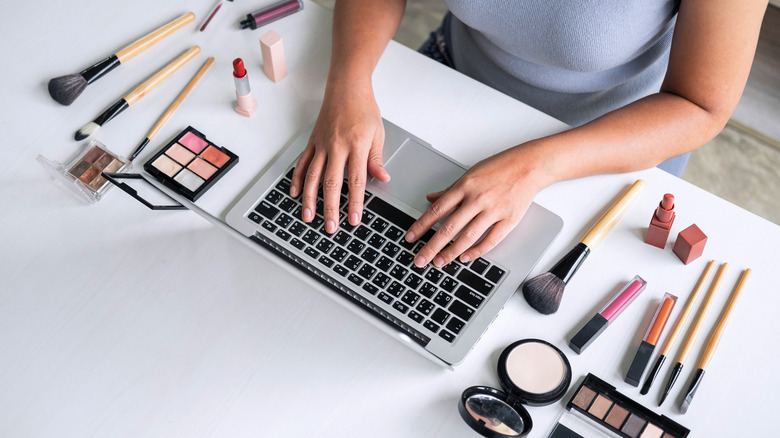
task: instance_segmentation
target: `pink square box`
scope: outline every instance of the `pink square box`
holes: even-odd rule
[[[702,255],[707,240],[707,236],[694,224],[679,233],[673,248],[673,252],[677,255],[684,264],[688,264]]]

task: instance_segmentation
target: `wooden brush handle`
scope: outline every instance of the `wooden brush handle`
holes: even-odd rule
[[[724,275],[728,267],[728,263],[723,263],[719,269],[719,270],[702,305],[699,315],[697,317],[685,343],[682,348],[677,362],[684,364],[700,331],[717,290]]]
[[[666,342],[665,346],[661,353],[664,356],[669,356],[672,347],[681,331],[683,326],[691,312],[699,294],[703,289],[705,284],[712,272],[716,263],[715,260],[711,260],[707,265],[688,300],[686,306],[680,315],[673,329],[668,336]]]
[[[156,73],[135,89],[124,98],[128,105],[131,105],[142,97],[148,93],[196,55],[200,52],[200,46],[194,46],[185,53],[177,58],[169,64]]]
[[[148,34],[144,36],[116,52],[115,55],[122,64],[126,61],[137,55],[182,27],[195,19],[195,15],[190,11]]]
[[[612,205],[588,232],[581,241],[584,244],[591,250],[601,242],[601,241],[621,218],[645,187],[645,182],[642,180],[637,180],[621,197],[619,200]]]
[[[746,269],[743,273],[721,318],[709,342],[705,349],[699,364],[698,368],[704,370],[706,369],[717,347],[723,331],[725,328],[735,304],[751,272],[751,269]]]
[[[151,139],[155,135],[174,112],[180,104],[208,69],[214,61],[214,57],[210,57],[182,91],[174,101],[160,118],[147,135],[147,139]]]

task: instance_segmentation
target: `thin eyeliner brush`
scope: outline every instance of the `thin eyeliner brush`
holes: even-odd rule
[[[751,272],[751,269],[746,269],[743,273],[721,317],[708,343],[701,359],[694,377],[690,384],[685,397],[680,406],[680,412],[684,414],[686,413],[699,386],[703,378],[706,369],[718,345],[723,332],[727,324],[732,311],[739,296]]]
[[[648,376],[640,392],[643,395],[647,394],[664,362],[668,356],[682,328],[691,312],[700,292],[704,289],[704,285],[709,278],[715,266],[715,261],[711,260],[707,265],[701,276],[684,309],[666,341],[665,345],[654,366]]]
[[[661,399],[658,405],[661,406],[667,397],[680,374],[684,364],[697,337],[700,331],[707,313],[724,274],[728,266],[728,263],[723,263],[720,268],[713,282],[702,306],[702,308],[686,341],[670,376]]]
[[[118,115],[141,98],[147,94],[201,51],[199,46],[194,46],[185,53],[164,67],[147,80],[107,109],[93,121],[88,123],[78,130],[75,135],[75,139],[78,141],[85,139],[93,134],[103,125]]]
[[[142,151],[171,116],[184,99],[213,63],[214,57],[209,57],[201,68],[172,103],[152,128],[144,139],[134,151],[128,160],[132,162]]]

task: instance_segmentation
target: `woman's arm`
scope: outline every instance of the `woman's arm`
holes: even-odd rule
[[[384,131],[380,113],[373,94],[371,77],[378,60],[401,22],[406,0],[367,1],[363,0],[339,0],[335,3],[331,62],[322,107],[308,144],[297,164],[293,175],[290,193],[294,197],[302,193],[303,220],[309,222],[314,218],[319,184],[323,186],[325,229],[331,233],[338,228],[340,191],[344,177],[344,168],[348,165],[349,199],[348,221],[355,226],[361,220],[367,172],[382,181],[389,181],[389,176],[383,167],[382,158]]]
[[[419,267],[431,261],[438,266],[448,263],[460,255],[462,261],[473,260],[494,247],[520,220],[538,191],[555,182],[598,174],[628,172],[652,167],[671,157],[693,150],[713,138],[724,127],[738,102],[748,77],[767,0],[682,0],[673,37],[668,70],[660,92],[646,97],[575,129],[517,146],[480,162],[445,191],[430,195],[431,207],[408,231],[407,240],[414,240],[447,214],[452,213],[429,243],[419,253],[415,262]],[[459,238],[449,247],[444,246],[462,232]]]

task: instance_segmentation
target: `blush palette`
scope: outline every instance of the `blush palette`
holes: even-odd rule
[[[144,170],[165,185],[172,188],[191,201],[195,201],[201,196],[231,168],[238,162],[238,156],[226,149],[218,146],[209,141],[204,135],[190,126],[183,131],[144,164]]]

